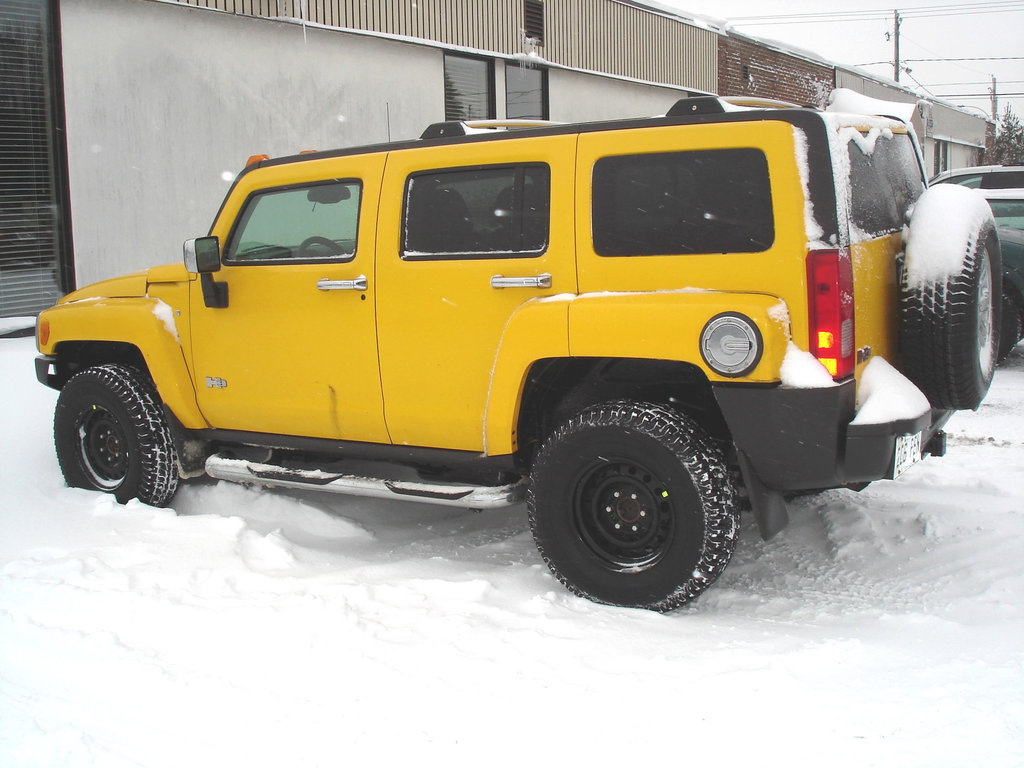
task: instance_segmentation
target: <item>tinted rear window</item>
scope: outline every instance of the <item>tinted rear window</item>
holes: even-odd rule
[[[999,189],[1024,188],[1024,171],[1008,171],[1006,172],[997,172],[987,173],[982,176],[981,187],[985,189]]]
[[[761,150],[747,148],[615,156],[598,159],[593,172],[592,218],[594,249],[600,256],[759,252],[767,250],[774,241],[774,221],[767,159]]]
[[[419,173],[409,177],[406,187],[402,258],[414,260],[503,258],[538,256],[545,251],[548,242],[550,210],[550,170],[546,164],[530,164],[446,169]]]
[[[904,225],[905,213],[923,192],[924,184],[915,148],[908,134],[894,134],[889,138],[880,136],[868,153],[859,143],[850,140],[848,147],[851,169],[850,175],[851,211],[852,223],[862,234],[876,236],[901,230]]]

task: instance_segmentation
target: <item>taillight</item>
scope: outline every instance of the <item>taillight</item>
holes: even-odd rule
[[[809,350],[830,373],[835,380],[843,379],[853,374],[855,366],[854,325],[853,274],[850,252],[847,248],[817,250],[809,252],[807,259],[809,330]]]

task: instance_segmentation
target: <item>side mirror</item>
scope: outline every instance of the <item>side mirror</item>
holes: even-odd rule
[[[196,238],[185,241],[183,248],[184,252],[184,263],[187,270],[192,273],[207,274],[219,271],[221,267],[219,243],[219,239],[215,236]]]
[[[205,305],[211,308],[226,308],[228,304],[228,285],[224,283],[218,283],[213,280],[212,273],[220,271],[221,267],[219,241],[216,236],[196,238],[185,241],[183,248],[185,268],[191,273],[198,273],[200,277],[203,296]]]

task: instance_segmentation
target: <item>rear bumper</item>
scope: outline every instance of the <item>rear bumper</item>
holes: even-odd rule
[[[953,412],[933,410],[918,417],[876,424],[850,424],[855,414],[855,385],[852,380],[835,386],[820,389],[766,388],[715,386],[715,394],[733,438],[737,451],[743,454],[766,488],[778,491],[813,490],[856,485],[893,477],[896,437],[920,433],[923,451],[941,454],[941,428]]]

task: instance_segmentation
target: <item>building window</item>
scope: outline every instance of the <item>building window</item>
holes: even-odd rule
[[[549,115],[548,104],[548,85],[547,70],[522,67],[510,63],[505,66],[506,82],[506,116],[511,119],[529,118],[547,120]]]
[[[949,142],[941,140],[936,140],[934,147],[934,155],[935,159],[934,166],[934,174],[948,169],[950,160],[949,155]]]
[[[524,0],[524,30],[527,38],[532,38],[535,45],[542,45],[544,41],[544,18],[543,3],[539,0]]]
[[[493,62],[491,60],[450,54],[444,55],[445,120],[493,119],[495,117],[494,78]]]
[[[767,160],[763,152],[753,147],[604,157],[597,161],[593,170],[592,222],[595,253],[604,256],[731,253],[761,252],[769,249],[775,240],[771,189]]]
[[[33,315],[55,303],[60,296],[74,288],[74,273],[72,261],[61,72],[59,15],[56,0],[3,0],[0,4],[0,317]]]
[[[402,256],[406,260],[519,258],[538,256],[546,250],[549,228],[550,192],[550,172],[547,164],[529,164],[447,169],[415,174],[408,179],[406,188]]]

